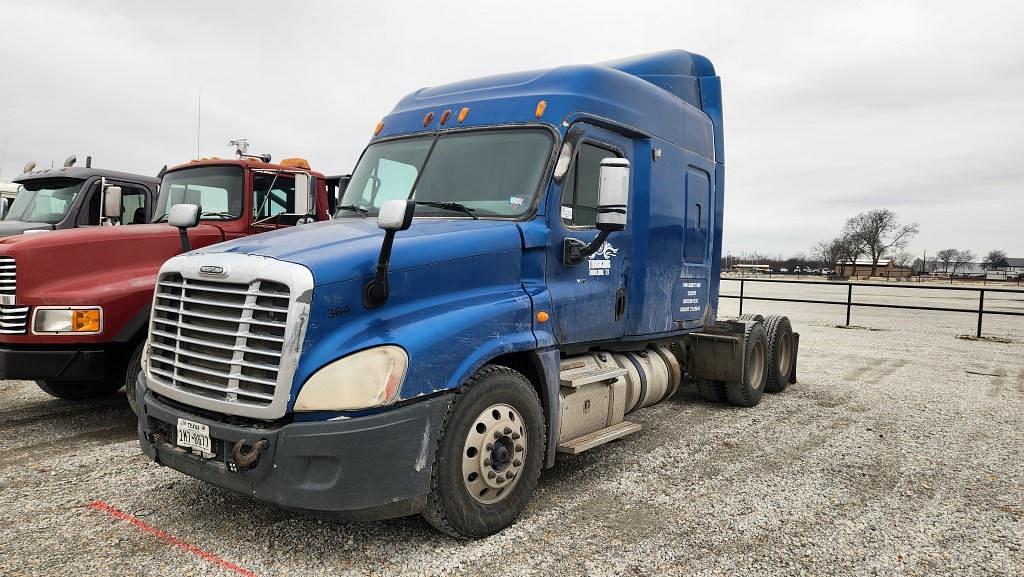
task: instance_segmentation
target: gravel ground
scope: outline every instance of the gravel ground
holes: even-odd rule
[[[855,309],[852,329],[837,328],[845,316],[841,307],[748,302],[744,310],[788,313],[801,335],[800,382],[782,394],[767,396],[755,410],[702,403],[691,390],[630,417],[645,427],[635,435],[568,460],[545,472],[532,502],[516,525],[498,535],[472,543],[446,539],[417,518],[368,523],[330,522],[307,518],[203,483],[150,463],[136,447],[133,418],[122,396],[79,404],[52,399],[27,382],[0,383],[0,575],[233,575],[237,574],[88,506],[98,499],[260,576],[465,574],[486,575],[1022,575],[1024,566],[1024,318],[986,318],[986,333],[1010,342],[962,340],[957,335],[974,333],[972,315]],[[756,294],[817,297],[818,288],[762,285]],[[945,293],[930,299],[968,307],[975,297]],[[1010,311],[1024,306],[1024,300],[1001,296]],[[723,300],[723,314],[736,314],[736,300]]]

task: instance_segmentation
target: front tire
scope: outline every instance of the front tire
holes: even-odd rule
[[[531,383],[520,373],[504,366],[487,365],[477,372],[456,396],[444,421],[434,462],[428,502],[422,515],[435,528],[454,537],[466,539],[482,537],[496,533],[512,524],[525,507],[537,484],[546,446],[546,429],[540,401]]]
[[[123,386],[123,382],[116,380],[97,380],[65,381],[37,380],[36,384],[41,389],[52,396],[62,399],[76,401],[102,397],[112,394]]]
[[[138,415],[137,401],[136,396],[136,381],[142,369],[141,364],[141,359],[146,342],[143,340],[135,349],[130,357],[124,378],[124,386],[128,402],[133,414]]]

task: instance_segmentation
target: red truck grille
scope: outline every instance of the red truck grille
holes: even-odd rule
[[[287,324],[290,292],[284,283],[258,279],[247,285],[189,279],[175,273],[161,275],[156,290],[150,343],[149,376],[164,385],[214,399],[259,407],[269,406],[274,400]]]
[[[26,332],[29,307],[25,306],[0,305],[0,334],[25,334]]]
[[[7,304],[14,304],[14,300],[16,292],[16,263],[14,257],[4,256],[0,258],[0,303]]]

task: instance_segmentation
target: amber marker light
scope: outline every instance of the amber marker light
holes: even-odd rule
[[[426,127],[432,120],[434,116],[434,112],[428,112],[424,117],[423,122],[423,126]]]
[[[96,309],[90,309],[88,310],[77,310],[72,312],[71,327],[72,332],[100,332],[100,311]]]
[[[379,135],[381,132],[384,126],[384,124],[383,120],[382,120],[377,123],[377,124],[374,131],[374,136]]]
[[[546,109],[547,104],[545,100],[538,101],[535,111],[535,117],[540,118],[542,117]]]
[[[462,123],[468,115],[469,111],[469,107],[465,107],[460,110],[457,119],[459,123]]]
[[[449,118],[451,114],[451,110],[450,109],[442,112],[441,116],[439,121],[441,125],[445,124]]]
[[[539,311],[537,314],[536,319],[537,317],[538,322],[543,323],[547,322],[549,320],[550,316],[546,311]]]

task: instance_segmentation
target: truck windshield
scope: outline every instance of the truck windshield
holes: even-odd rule
[[[382,203],[388,200],[412,198],[421,203],[416,209],[417,216],[485,217],[519,217],[530,211],[539,187],[539,182],[550,155],[553,139],[547,130],[536,128],[481,130],[415,137],[373,144],[366,149],[356,168],[337,212],[338,217],[376,215]]]
[[[243,204],[243,181],[242,168],[235,166],[202,166],[178,170],[165,174],[160,185],[160,192],[154,222],[165,221],[172,206],[185,203],[199,205],[202,210],[202,220],[235,220],[241,216]]]
[[[63,221],[81,190],[83,181],[79,179],[65,179],[31,180],[22,184],[22,189],[18,194],[4,220],[54,224]]]

